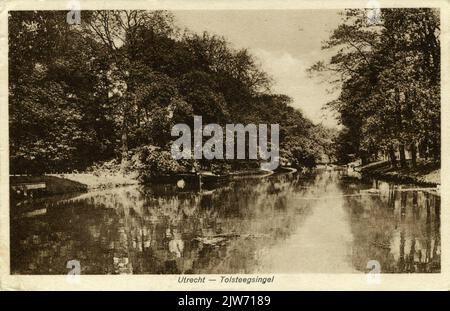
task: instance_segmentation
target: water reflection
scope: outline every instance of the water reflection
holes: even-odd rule
[[[368,191],[369,184],[360,184],[350,189],[343,188],[344,193],[353,194],[359,191],[365,193],[378,193],[378,195],[362,196],[346,196],[347,205],[351,215],[351,224],[354,237],[353,254],[353,264],[359,270],[363,270],[369,260],[379,260],[382,272],[440,272],[440,197],[426,189],[420,189],[405,185],[395,185],[391,183],[373,181],[370,190]]]
[[[202,193],[187,192],[179,193],[171,186],[133,186],[93,192],[71,197],[60,197],[12,204],[11,235],[11,272],[23,274],[67,274],[66,262],[75,259],[80,261],[82,274],[131,273],[140,274],[293,272],[364,272],[368,261],[374,259],[379,261],[383,272],[436,272],[440,270],[439,213],[439,197],[420,190],[410,190],[379,182],[375,184],[367,183],[338,171],[316,171],[309,174],[294,174],[276,175],[261,179],[249,179],[233,181],[220,188]]]

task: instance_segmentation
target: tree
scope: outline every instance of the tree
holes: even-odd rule
[[[135,93],[139,86],[141,73],[138,71],[143,67],[139,66],[138,51],[134,48],[134,43],[142,38],[140,36],[144,29],[152,33],[157,36],[169,36],[175,33],[172,15],[162,11],[135,11],[93,11],[92,15],[88,18],[85,27],[93,37],[97,39],[110,54],[110,75],[113,79],[111,92],[118,92],[121,104],[121,119],[122,165],[124,168],[128,160],[128,139],[132,109],[137,105]]]
[[[336,29],[324,46],[325,49],[338,49],[328,63],[319,62],[310,69],[311,72],[328,72],[333,74],[334,80],[341,87],[341,92],[337,100],[327,105],[339,113],[341,122],[352,135],[342,135],[341,139],[351,139],[351,144],[341,140],[341,143],[356,146],[357,152],[365,164],[369,159],[376,159],[379,152],[388,152],[393,166],[397,164],[394,149],[398,146],[401,167],[406,167],[405,149],[409,148],[412,153],[412,164],[416,165],[416,146],[420,143],[429,145],[438,160],[440,145],[439,123],[440,115],[439,91],[440,87],[439,72],[440,65],[439,52],[439,19],[436,11],[429,9],[381,9],[381,23],[375,25],[367,21],[367,10],[346,10],[342,24]]]
[[[286,95],[271,93],[271,79],[261,68],[257,60],[246,49],[236,50],[223,38],[206,33],[194,34],[187,32],[180,34],[170,13],[162,11],[84,11],[81,25],[67,25],[65,12],[46,11],[26,12],[10,12],[9,23],[9,40],[10,60],[9,85],[11,164],[12,171],[20,173],[74,170],[84,170],[95,162],[102,162],[115,157],[120,158],[122,172],[129,166],[128,159],[150,159],[153,165],[173,165],[165,160],[172,138],[170,134],[172,126],[177,123],[193,123],[193,115],[201,115],[206,123],[281,124],[281,152],[290,163],[297,166],[312,166],[331,153],[329,131],[319,125],[315,125],[291,106],[292,100]],[[225,171],[230,167],[229,163],[216,161],[209,166]],[[237,163],[236,169],[257,163]],[[142,154],[146,152],[158,152],[165,156]]]
[[[82,169],[93,161],[108,158],[113,155],[111,146],[115,136],[108,126],[110,120],[105,112],[109,109],[105,85],[101,82],[104,77],[101,73],[105,66],[102,56],[95,53],[92,48],[96,43],[82,35],[77,28],[71,27],[66,22],[64,12],[18,11],[9,14],[9,110],[11,157],[11,172],[20,172],[25,169],[28,173],[65,169]],[[92,152],[100,149],[102,153]],[[104,158],[97,157],[104,154]]]

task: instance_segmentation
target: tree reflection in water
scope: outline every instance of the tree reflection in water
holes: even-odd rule
[[[331,191],[340,195],[344,203],[343,208],[348,216],[345,224],[353,236],[349,261],[358,271],[364,271],[369,260],[379,260],[383,272],[436,272],[440,270],[439,213],[439,197],[419,191],[401,191],[400,187],[378,182],[379,195],[359,195],[360,191],[373,186],[357,180],[345,180],[342,172],[317,171],[307,175],[296,174],[276,175],[261,179],[248,179],[233,181],[211,192],[201,193],[190,192],[178,193],[174,187],[158,185],[125,187],[87,193],[71,198],[52,198],[25,203],[18,206],[13,201],[11,225],[11,272],[22,274],[67,274],[66,262],[75,259],[81,261],[81,274],[105,274],[128,273],[142,274],[215,273],[252,273],[260,270],[261,258],[269,256],[296,234],[314,210],[317,202]],[[40,209],[46,212],[34,215],[26,212]],[[332,204],[333,199],[328,199],[327,204]],[[293,256],[305,256],[293,252]]]
[[[440,197],[425,190],[415,190],[411,186],[403,185],[396,185],[384,182],[378,182],[377,187],[381,195],[375,196],[347,197],[348,206],[352,217],[352,231],[355,238],[353,248],[353,263],[359,270],[363,270],[369,260],[378,260],[381,265],[381,271],[391,273],[440,272]]]

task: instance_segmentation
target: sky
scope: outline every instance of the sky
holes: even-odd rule
[[[336,98],[337,94],[328,92],[332,88],[318,78],[310,78],[305,70],[319,60],[326,60],[331,56],[330,52],[321,50],[322,43],[339,24],[341,19],[337,10],[234,10],[200,10],[196,11],[173,11],[179,27],[188,29],[194,32],[201,32],[205,31],[225,37],[235,49],[246,48],[256,57],[262,67],[273,79],[273,92],[287,95],[293,98],[293,106],[299,109],[316,124],[321,123],[329,127],[336,127],[337,123],[331,112],[324,111],[322,107],[328,102]]]

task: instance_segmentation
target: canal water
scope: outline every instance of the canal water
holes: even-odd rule
[[[68,274],[67,261],[79,260],[82,274],[111,274],[122,273],[145,274],[274,273],[363,273],[368,271],[368,261],[377,261],[382,273],[440,272],[440,197],[432,191],[412,186],[362,179],[344,170],[315,170],[308,173],[293,173],[277,174],[263,178],[243,178],[229,182],[215,189],[199,192],[177,191],[176,186],[153,185],[124,187],[79,194],[11,203],[11,272],[15,274]]]

